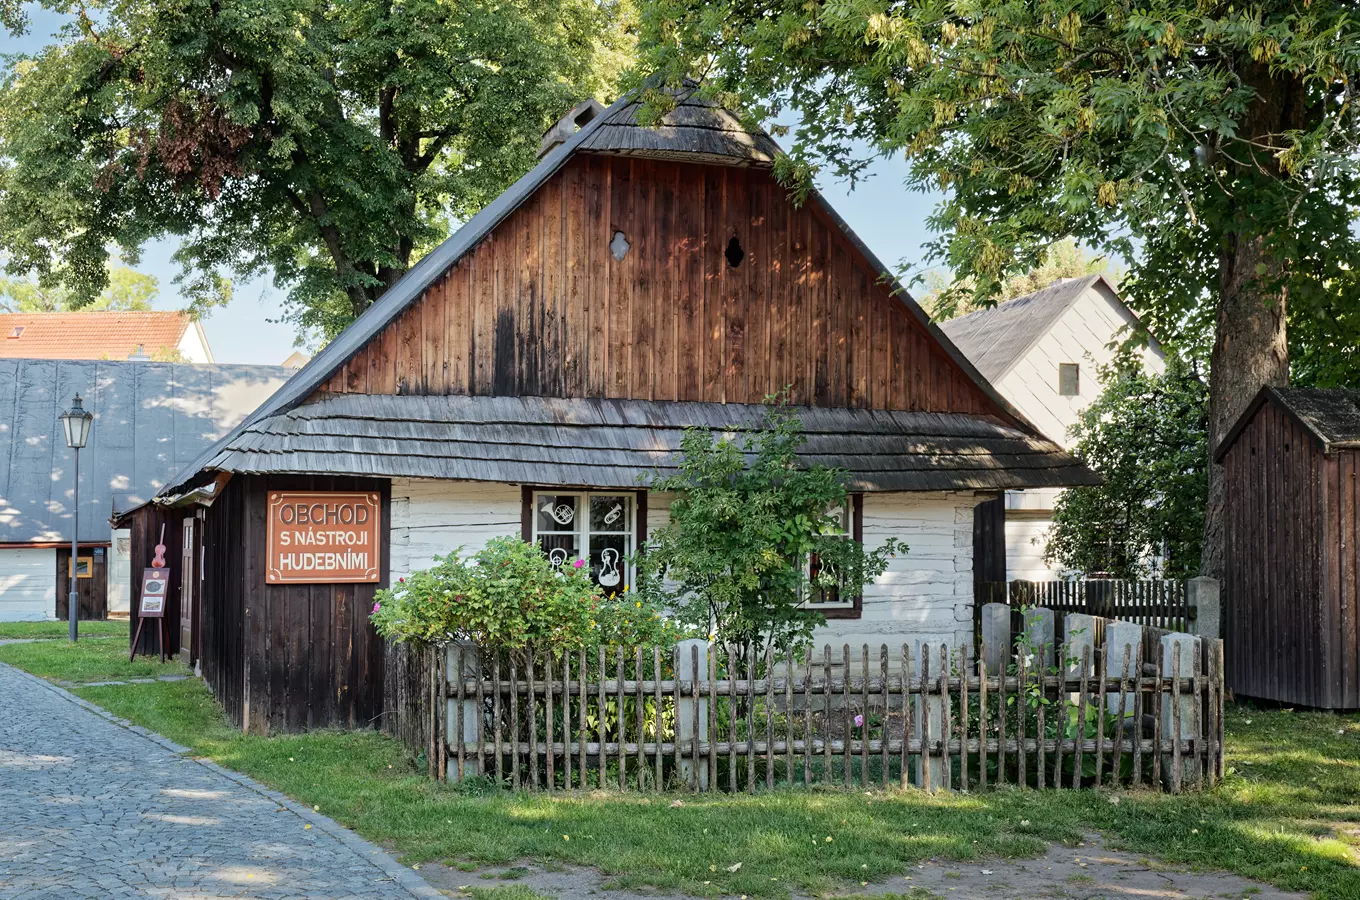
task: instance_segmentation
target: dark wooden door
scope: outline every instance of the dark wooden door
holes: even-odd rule
[[[82,547],[79,551],[82,575],[88,571],[88,577],[77,577],[76,584],[79,600],[78,618],[82,620],[102,620],[107,618],[107,566],[108,550],[104,547]],[[70,570],[71,551],[69,547],[58,547],[56,554],[57,578],[56,616],[61,620],[66,620],[69,614]]]
[[[181,561],[180,571],[181,585],[181,597],[179,625],[180,629],[179,652],[181,660],[187,665],[193,665],[195,660],[194,621],[199,599],[197,588],[198,569],[196,557],[196,544],[195,535],[197,520],[191,516],[185,516],[182,522]]]

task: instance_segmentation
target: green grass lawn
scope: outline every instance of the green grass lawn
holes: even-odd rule
[[[32,622],[0,622],[0,639],[15,638],[55,638],[66,639],[68,635],[68,623],[64,621],[34,621]],[[122,637],[126,642],[129,638],[129,623],[125,620],[93,620],[78,622],[79,636]]]
[[[128,661],[129,645],[125,626],[122,638],[90,636],[73,645],[65,640],[46,640],[0,646],[0,662],[6,662],[45,678],[76,682],[103,681],[134,677],[153,677],[163,674],[184,674],[188,671],[178,662],[168,661],[162,665],[158,657],[139,656],[135,661]]]
[[[79,689],[79,695],[307,803],[373,840],[394,848],[410,863],[426,861],[502,865],[523,859],[598,867],[622,887],[654,887],[696,894],[783,898],[791,891],[819,893],[900,874],[916,861],[935,856],[967,860],[984,856],[1021,857],[1041,854],[1047,842],[1074,844],[1096,830],[1127,850],[1183,864],[1219,868],[1333,900],[1360,898],[1360,717],[1233,708],[1228,721],[1230,777],[1213,792],[1176,797],[1147,791],[1004,791],[967,795],[928,795],[915,791],[776,790],[751,796],[579,793],[546,797],[431,783],[399,744],[376,733],[323,732],[266,738],[242,735],[228,726],[201,682],[196,681]]]

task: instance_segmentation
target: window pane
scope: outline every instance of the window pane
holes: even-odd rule
[[[557,495],[539,494],[535,500],[537,528],[538,532],[577,532],[580,524],[576,522],[579,497],[572,495]]]
[[[538,542],[540,547],[555,567],[560,568],[564,565],[568,565],[579,558],[578,540],[576,534],[559,534],[549,533],[539,535]]]
[[[624,534],[591,535],[590,548],[590,562],[592,579],[602,588],[606,595],[623,591],[628,582],[628,576],[626,558],[631,551],[631,542],[629,536]]]
[[[591,495],[589,499],[590,527],[591,532],[627,532],[629,525],[629,505],[632,498],[626,495]]]
[[[1059,363],[1059,392],[1061,396],[1077,396],[1079,392],[1079,364],[1073,363]]]

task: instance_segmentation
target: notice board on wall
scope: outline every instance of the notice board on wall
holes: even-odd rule
[[[373,492],[330,492],[270,491],[268,497],[266,582],[274,584],[301,583],[374,583],[380,581],[380,494]]]

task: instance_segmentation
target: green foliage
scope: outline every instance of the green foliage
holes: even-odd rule
[[[930,221],[941,234],[930,254],[963,279],[975,302],[990,303],[1010,277],[1037,267],[1053,241],[1068,238],[1116,252],[1132,265],[1124,290],[1150,330],[1165,343],[1190,344],[1189,336],[1218,333],[1220,348],[1243,347],[1214,378],[1249,394],[1281,353],[1271,329],[1251,325],[1260,305],[1281,302],[1310,315],[1357,304],[1353,272],[1360,271],[1359,117],[1352,94],[1360,72],[1360,22],[1348,0],[1211,4],[1186,0],[977,0],[966,4],[929,0],[895,4],[788,0],[649,0],[643,6],[643,68],[674,84],[682,77],[702,78],[708,92],[757,120],[789,123],[790,155],[776,169],[800,188],[821,168],[854,179],[874,156],[903,154],[910,164],[908,187],[946,192]],[[1223,297],[1247,297],[1226,319],[1217,316]]]
[[[153,276],[144,274],[122,265],[108,265],[107,284],[93,300],[83,302],[74,297],[72,291],[62,284],[45,285],[38,281],[28,278],[0,277],[0,308],[7,312],[28,313],[83,311],[149,311],[159,292],[158,280]]]
[[[1105,480],[1102,486],[1067,489],[1056,502],[1046,550],[1046,561],[1087,574],[1105,573],[1122,578],[1150,577],[1159,556],[1165,577],[1182,578],[1197,574],[1200,564],[1207,479],[1207,392],[1197,373],[1174,355],[1168,355],[1165,375],[1150,374],[1139,363],[1125,360],[1101,372],[1104,389],[1073,426],[1074,452]]]
[[[871,552],[845,532],[840,513],[849,501],[842,471],[823,466],[801,467],[795,454],[805,440],[799,420],[782,403],[769,408],[763,426],[740,436],[717,438],[707,429],[689,429],[684,436],[677,473],[652,483],[652,491],[674,493],[669,522],[653,532],[639,563],[641,590],[660,605],[675,611],[683,622],[736,646],[805,644],[825,616],[802,605],[816,591],[839,591],[841,596],[852,596],[885,570],[889,558],[907,547],[893,538]],[[814,574],[807,563],[814,557],[820,562]]]
[[[379,633],[390,640],[430,643],[466,639],[488,649],[519,649],[527,646],[555,650],[618,646],[632,647],[671,643],[678,637],[675,626],[665,621],[657,609],[640,599],[611,601],[602,599],[585,566],[570,564],[556,570],[538,546],[513,536],[493,539],[479,552],[465,558],[459,549],[437,559],[432,567],[418,571],[379,592],[370,617]]]
[[[1051,245],[1045,250],[1040,264],[1026,273],[1009,276],[995,298],[997,304],[1041,290],[1060,280],[1102,274],[1117,285],[1122,275],[1105,256],[1092,255],[1068,237]],[[953,280],[935,270],[925,276],[926,291],[918,300],[936,322],[968,314],[984,307],[974,298],[975,279],[965,278]]]
[[[284,315],[299,326],[331,336],[361,312],[421,255],[532,165],[542,130],[585,95],[607,95],[630,54],[630,0],[501,0],[323,3],[310,0],[192,0],[175,4],[109,0],[92,15],[61,0],[43,0],[43,5],[72,17],[55,42],[12,66],[0,107],[0,244],[11,271],[65,286],[77,306],[96,297],[107,285],[106,261],[113,247],[132,263],[147,239],[178,237],[183,291],[194,302],[221,295],[223,271],[246,277],[269,275],[290,291]],[[14,25],[22,11],[0,5],[0,19]]]

